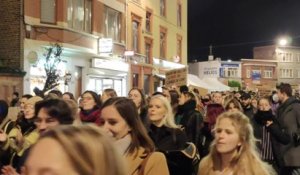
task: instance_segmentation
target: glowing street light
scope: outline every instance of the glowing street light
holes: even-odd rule
[[[286,46],[288,42],[286,38],[282,38],[280,39],[279,40],[279,45],[282,46]]]
[[[286,46],[290,44],[291,44],[292,40],[292,38],[288,36],[283,36],[279,38],[277,42],[279,46]]]

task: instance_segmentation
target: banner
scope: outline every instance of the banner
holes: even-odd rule
[[[176,85],[178,87],[183,85],[187,85],[187,68],[184,68],[180,69],[176,69],[168,71],[166,73],[165,86],[170,87],[173,85]]]

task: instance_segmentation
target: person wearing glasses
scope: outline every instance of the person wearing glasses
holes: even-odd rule
[[[100,117],[101,111],[101,102],[99,98],[98,94],[92,91],[85,91],[82,95],[82,101],[81,105],[80,118],[83,124],[84,123],[94,123],[97,125],[99,125],[101,120],[101,115]]]
[[[49,130],[50,129],[55,128],[60,125],[69,125],[73,124],[74,118],[74,117],[70,108],[66,102],[64,100],[55,98],[56,99],[49,99],[40,101],[35,104],[34,111],[33,115],[35,116],[33,120],[35,130],[34,131],[37,135],[37,137],[33,144],[38,140],[39,134],[41,134]],[[31,149],[29,148],[33,145],[32,144],[28,146],[28,147],[24,152],[19,158],[17,164],[13,164],[13,166],[8,166],[3,169],[2,168],[2,173],[5,175],[11,174],[7,172],[9,172],[13,171],[13,168],[16,168],[17,172],[20,172],[21,167],[23,166],[26,160]]]
[[[8,134],[1,132],[0,135],[0,143],[1,149],[5,151],[10,153],[10,163],[11,165],[19,170],[20,167],[18,167],[19,163],[21,160],[24,153],[30,146],[36,142],[39,136],[39,134],[36,129],[36,125],[34,124],[35,116],[35,108],[34,108],[36,103],[43,100],[42,98],[38,96],[34,96],[29,99],[25,102],[24,115],[24,116],[20,118],[15,122],[15,126],[14,127]]]

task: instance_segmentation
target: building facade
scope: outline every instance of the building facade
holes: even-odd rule
[[[300,90],[299,86],[300,82],[300,49],[299,47],[287,46],[281,46],[273,45],[271,46],[255,47],[254,50],[254,59],[272,60],[277,62],[278,83],[282,82],[291,84],[294,90]]]
[[[131,64],[131,83],[133,87],[138,87],[145,90],[146,94],[156,91],[157,86],[162,86],[165,72],[171,69],[183,67],[187,64],[187,0],[151,0],[153,1],[145,0],[127,0],[127,19],[126,50],[131,51],[133,55],[127,56]]]
[[[119,95],[126,95],[129,89],[134,86],[144,89],[148,93],[153,93],[155,82],[163,80],[154,75],[160,71],[160,64],[153,66],[153,58],[161,59],[165,61],[175,62],[185,65],[187,58],[187,1],[179,0],[174,3],[168,0],[156,0],[155,2],[142,0],[17,0],[10,0],[10,3],[0,2],[3,21],[0,26],[3,31],[0,35],[0,66],[7,66],[9,71],[0,74],[5,83],[0,86],[2,94],[9,94],[16,90],[22,94],[32,93],[33,88],[37,87],[41,89],[45,81],[45,72],[43,66],[46,49],[56,42],[64,48],[61,57],[62,61],[58,68],[61,79],[59,89],[64,92],[68,91],[74,93],[77,98],[84,90],[93,90],[98,93],[107,88],[114,88]]]
[[[241,59],[242,69],[242,86],[245,90],[250,91],[258,91],[262,93],[261,95],[264,94],[270,94],[271,91],[275,89],[277,81],[277,61],[272,60],[254,59]]]

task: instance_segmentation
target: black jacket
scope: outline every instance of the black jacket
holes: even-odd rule
[[[201,130],[203,126],[203,117],[200,112],[195,110],[196,104],[197,103],[193,100],[189,100],[183,105],[178,107],[178,113],[176,114],[176,118],[182,117],[180,121],[177,120],[179,125],[180,124],[183,127],[188,139],[188,141],[192,142],[196,145],[198,149],[201,148],[202,140],[203,136],[202,135]]]
[[[274,149],[276,157],[280,162],[280,167],[285,166],[289,167],[293,166],[296,167],[300,167],[300,146],[295,146],[295,143],[293,142],[292,135],[294,133],[299,132],[300,128],[299,129],[300,123],[300,104],[298,100],[292,97],[290,97],[282,104],[278,107],[277,112],[277,118],[278,122],[273,124],[268,127],[275,137],[274,136],[274,141],[272,140],[275,149]]]

